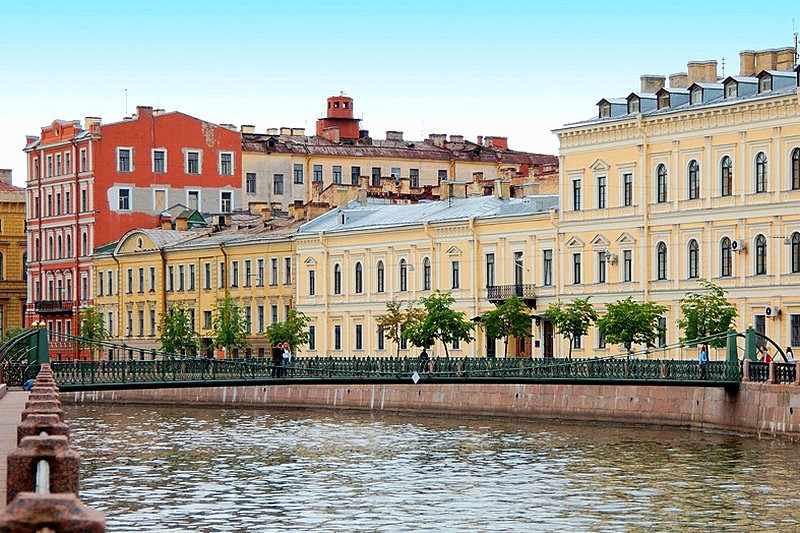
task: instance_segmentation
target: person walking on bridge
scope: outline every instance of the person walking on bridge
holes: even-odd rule
[[[705,380],[706,376],[706,370],[709,359],[708,354],[708,349],[707,345],[702,345],[698,358],[698,362],[700,373],[700,378]]]

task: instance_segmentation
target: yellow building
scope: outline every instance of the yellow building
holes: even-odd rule
[[[114,341],[135,348],[135,358],[143,352],[147,358],[151,349],[160,349],[160,316],[172,306],[179,305],[187,309],[201,340],[201,353],[208,354],[212,348],[212,319],[218,300],[229,294],[238,300],[251,324],[248,355],[265,356],[268,346],[263,335],[267,324],[284,320],[293,304],[293,282],[292,221],[284,218],[265,222],[259,217],[234,213],[207,228],[190,229],[185,224],[179,229],[142,229],[129,231],[113,249],[97,254],[94,261],[95,277],[98,283],[95,301],[95,309],[101,313]],[[171,223],[167,222],[164,227],[171,228]]]
[[[509,199],[508,185],[498,184],[494,196],[456,197],[441,201],[424,201],[405,205],[351,202],[348,206],[337,208],[301,226],[295,238],[297,268],[296,307],[311,319],[311,343],[303,350],[308,355],[354,356],[394,356],[398,349],[378,331],[376,319],[386,313],[386,304],[394,299],[419,305],[419,300],[437,290],[450,292],[455,299],[454,308],[472,320],[513,294],[521,296],[532,306],[536,306],[538,296],[533,286],[534,266],[531,259],[552,248],[554,231],[551,209],[557,206],[557,195],[543,195]],[[502,354],[502,340],[486,340],[483,329],[477,328],[475,341],[448,347],[449,355],[457,357]],[[542,349],[538,337],[521,345],[516,344],[510,348],[510,355],[530,355]],[[400,355],[416,356],[419,348],[401,344]],[[444,356],[443,345],[433,346],[432,355]]]
[[[23,327],[23,320],[26,295],[26,272],[25,201],[25,190],[11,185],[11,170],[0,169],[0,342],[4,341],[6,330],[11,327]]]
[[[742,331],[749,323],[784,346],[800,347],[800,145],[800,69],[796,68],[794,48],[741,53],[739,76],[719,77],[715,61],[689,62],[687,72],[669,76],[669,87],[664,76],[642,76],[640,90],[623,98],[600,99],[596,118],[555,129],[560,142],[560,213],[555,253],[556,269],[555,294],[564,301],[589,295],[596,307],[630,296],[668,306],[663,322],[667,332],[661,344],[678,342],[679,301],[688,293],[699,289],[703,278],[725,288],[740,313],[736,327]],[[577,355],[617,353],[618,347],[606,348],[596,329],[582,343]],[[558,339],[556,353],[565,354],[568,347]]]

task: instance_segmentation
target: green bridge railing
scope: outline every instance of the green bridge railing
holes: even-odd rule
[[[182,387],[221,384],[230,385],[255,383],[318,382],[372,382],[376,383],[453,382],[525,382],[548,383],[558,382],[686,384],[721,386],[737,384],[742,380],[741,362],[716,361],[708,363],[706,376],[702,379],[697,362],[682,360],[646,360],[622,357],[579,359],[455,358],[435,358],[426,363],[417,358],[348,358],[315,357],[311,358],[294,358],[289,367],[274,366],[269,359],[220,360],[201,358],[172,358],[150,361],[130,360],[54,362],[50,364],[61,391],[130,388]],[[25,374],[35,373],[35,368],[29,366]],[[10,375],[23,375],[18,371]]]

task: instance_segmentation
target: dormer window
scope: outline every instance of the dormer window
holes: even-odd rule
[[[609,102],[604,102],[599,105],[600,112],[600,118],[609,118],[611,115],[611,106]]]
[[[738,85],[734,82],[729,82],[725,87],[725,98],[734,98],[738,96]]]
[[[768,75],[763,75],[759,80],[759,93],[768,92],[772,90],[772,77]]]
[[[703,90],[699,87],[695,87],[691,92],[691,104],[698,104],[702,103],[703,94]]]
[[[670,106],[670,96],[668,92],[663,92],[658,98],[658,109],[662,109],[671,107]]]
[[[628,114],[631,114],[640,112],[640,99],[635,97],[631,98],[628,102]]]

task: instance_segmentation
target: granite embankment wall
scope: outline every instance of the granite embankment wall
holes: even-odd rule
[[[675,426],[728,431],[761,436],[779,436],[800,439],[800,386],[743,382],[737,390],[730,391],[717,387],[586,384],[511,384],[507,383],[453,384],[426,383],[412,384],[293,384],[101,391],[60,393],[64,403],[133,403],[220,406],[248,406],[294,408],[348,409],[385,413],[422,413],[442,415],[519,417],[533,419],[554,419]]]

